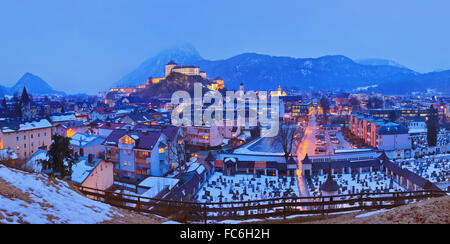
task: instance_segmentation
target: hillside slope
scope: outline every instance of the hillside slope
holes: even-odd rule
[[[66,182],[59,180],[49,178],[41,174],[29,173],[12,169],[0,164],[0,223],[20,223],[43,224],[57,223],[62,224],[84,224],[107,223],[161,223],[165,219],[149,216],[139,215],[98,202],[87,198],[76,191]]]

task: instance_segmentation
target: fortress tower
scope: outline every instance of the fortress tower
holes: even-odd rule
[[[165,70],[165,77],[168,77],[171,73],[173,69],[177,66],[177,62],[176,64],[172,59],[167,65],[166,63]]]

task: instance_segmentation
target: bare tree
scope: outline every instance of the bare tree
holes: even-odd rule
[[[296,148],[298,140],[301,138],[302,130],[295,124],[281,124],[279,130],[277,137],[275,139],[281,146],[283,151],[286,162],[286,164],[288,160],[292,155],[292,151]]]
[[[178,138],[178,140],[174,139],[174,141],[170,140],[168,140],[168,144],[169,152],[168,157],[169,155],[169,162],[173,161],[177,163],[178,168],[181,172],[186,170],[186,163],[188,160],[188,156],[185,147],[186,144],[183,136],[182,138]]]

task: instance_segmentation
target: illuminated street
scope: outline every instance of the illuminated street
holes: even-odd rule
[[[314,142],[315,144],[315,134],[317,130],[315,112],[315,110],[312,114],[307,126],[305,130],[304,136],[302,140],[299,144],[297,148],[297,157],[299,166],[298,167],[297,174],[299,186],[300,194],[302,196],[309,196],[309,191],[305,180],[302,175],[302,161],[306,154],[310,155],[314,154],[315,147]]]

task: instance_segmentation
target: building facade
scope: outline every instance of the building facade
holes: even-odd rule
[[[0,121],[0,149],[12,149],[17,155],[19,159],[26,159],[39,149],[43,147],[46,151],[51,144],[52,140],[51,138],[52,134],[52,126],[49,121],[45,119],[42,119],[37,121],[24,122],[14,121]]]

